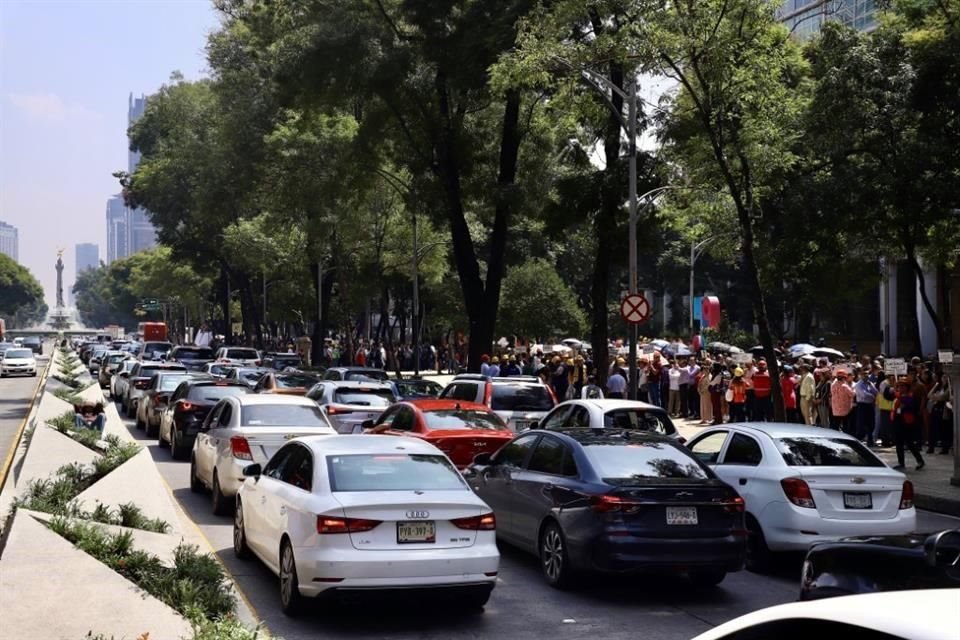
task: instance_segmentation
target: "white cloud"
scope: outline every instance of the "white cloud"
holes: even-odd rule
[[[13,105],[30,119],[51,123],[61,123],[71,120],[87,120],[99,118],[99,114],[77,104],[70,104],[66,102],[59,96],[53,93],[41,94],[21,94],[11,93],[7,96]]]

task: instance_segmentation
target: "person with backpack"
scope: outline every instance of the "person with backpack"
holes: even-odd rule
[[[907,378],[903,378],[897,384],[896,398],[891,413],[898,464],[893,469],[898,470],[905,470],[905,448],[908,448],[915,458],[917,465],[916,470],[920,470],[925,466],[925,462],[921,454],[920,445],[922,410]]]
[[[580,394],[581,399],[603,399],[604,395],[602,390],[596,383],[596,375],[589,375],[586,383],[582,388]]]

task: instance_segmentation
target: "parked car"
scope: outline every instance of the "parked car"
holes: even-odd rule
[[[340,381],[366,381],[370,380],[379,381],[384,381],[388,380],[388,375],[385,370],[369,367],[332,367],[325,370],[323,376],[325,380]]]
[[[170,396],[181,382],[192,377],[188,371],[163,371],[155,373],[144,390],[141,398],[136,407],[135,424],[136,429],[144,429],[146,437],[154,437],[159,427],[160,417],[168,402]]]
[[[279,578],[282,611],[295,615],[310,598],[385,592],[400,598],[412,591],[421,603],[434,603],[438,596],[449,595],[456,606],[476,608],[484,607],[498,578],[499,554],[495,540],[496,521],[489,507],[472,492],[448,459],[429,443],[408,438],[399,439],[344,435],[327,437],[305,437],[287,443],[265,464],[253,464],[243,469],[246,478],[236,500],[234,523],[234,551],[239,558],[255,553]]]
[[[960,608],[960,589],[938,589],[921,591],[903,591],[867,594],[808,602],[789,603],[755,611],[715,627],[697,636],[692,640],[808,640],[812,638],[864,640],[957,640],[957,612]]]
[[[181,382],[170,397],[164,410],[161,414],[158,436],[158,446],[168,446],[173,459],[185,458],[193,446],[194,441],[206,416],[216,403],[228,396],[245,395],[251,393],[249,387],[242,384],[198,377],[193,377]]]
[[[127,383],[124,388],[124,393],[122,397],[122,405],[127,417],[132,418],[136,416],[137,405],[154,374],[161,372],[187,372],[183,365],[173,363],[149,362],[138,362],[131,370],[127,378]]]
[[[10,376],[18,375],[37,376],[37,365],[34,350],[27,348],[9,348],[4,351],[2,359],[0,359],[0,378]]]
[[[91,375],[98,375],[102,358],[111,352],[109,345],[97,345],[91,352],[88,362],[88,369]]]
[[[431,380],[421,379],[400,379],[390,381],[394,387],[395,393],[398,397],[404,400],[409,400],[421,398],[438,398],[443,390],[443,386],[436,382]]]
[[[636,401],[615,399],[585,399],[566,401],[558,405],[539,423],[533,427],[550,430],[576,428],[585,428],[602,429],[606,428],[640,430],[671,437],[682,444],[686,441],[679,433],[665,410],[658,406]]]
[[[318,382],[319,377],[310,373],[294,372],[286,373],[282,372],[268,371],[258,381],[254,388],[254,393],[266,393],[304,396],[310,388]]]
[[[245,367],[233,364],[227,363],[231,368],[227,370],[224,379],[233,382],[238,382],[246,385],[253,389],[262,376],[269,372],[268,370],[260,368],[253,368]]]
[[[513,431],[519,432],[532,428],[535,423],[539,423],[557,403],[552,390],[536,377],[497,377],[493,378],[476,374],[462,374],[457,376],[445,387],[439,397],[443,398],[480,403],[492,408],[507,424]]]
[[[302,367],[302,359],[297,353],[265,353],[262,357],[262,367],[277,370],[278,372],[291,367],[296,368]]]
[[[132,359],[132,355],[124,351],[109,351],[101,361],[100,367],[98,373],[98,382],[101,389],[106,389],[111,388],[111,384],[113,377],[124,361]]]
[[[142,361],[160,361],[166,358],[173,347],[173,343],[162,341],[148,341],[140,344],[139,350],[137,354],[138,359]]]
[[[14,342],[6,342],[0,341],[0,359],[1,361],[6,350],[16,348],[20,348],[20,346]]]
[[[256,349],[245,347],[220,347],[216,352],[215,357],[217,362],[230,363],[242,366],[251,367],[259,367],[261,364],[261,355]]]
[[[495,454],[479,453],[465,476],[479,496],[495,510],[499,538],[539,556],[543,576],[550,585],[560,588],[571,586],[576,571],[623,573],[635,571],[686,572],[694,584],[719,585],[728,572],[741,570],[746,552],[743,498],[675,440],[643,431],[606,429],[571,429],[562,431],[532,430],[519,435]]]
[[[177,362],[184,365],[188,371],[203,371],[206,364],[215,361],[215,354],[213,350],[207,347],[187,346],[176,346],[170,352],[167,358],[168,362]]]
[[[847,536],[906,534],[916,529],[916,511],[913,504],[913,485],[903,474],[893,470],[855,438],[837,431],[795,424],[747,423],[722,425],[706,429],[690,441],[689,448],[698,459],[712,468],[717,475],[739,491],[746,503],[746,521],[749,532],[748,568],[761,571],[768,565],[771,551],[805,551],[815,542],[836,540]]]
[[[498,415],[484,405],[443,399],[421,399],[401,402],[390,407],[375,420],[369,421],[362,425],[372,433],[399,436],[409,436],[419,438],[431,443],[446,454],[460,470],[466,468],[478,453],[492,453],[513,439],[513,434]]]
[[[208,486],[212,491],[212,507],[215,514],[222,515],[232,509],[233,499],[243,480],[243,467],[253,462],[265,463],[286,441],[294,437],[312,435],[332,435],[336,433],[323,413],[315,403],[304,397],[250,394],[226,397],[213,408],[205,419],[195,440],[191,457],[190,484],[193,491],[198,492]]]
[[[337,431],[342,434],[361,433],[365,422],[377,419],[384,410],[397,400],[393,387],[387,382],[369,381],[330,381],[324,380],[313,386],[306,395],[317,403],[324,411]]]
[[[121,362],[118,368],[111,377],[110,386],[110,390],[111,398],[116,402],[121,402],[126,393],[129,379],[129,375],[135,365],[140,363],[135,359],[131,355],[128,359]]]
[[[835,542],[816,543],[807,553],[801,576],[800,600],[807,600],[883,591],[918,589],[960,588],[960,528],[929,534],[912,534],[900,536],[874,536],[845,538]]]
[[[227,377],[231,370],[236,368],[238,366],[227,363],[210,362],[203,365],[202,372],[217,378],[222,379]]]
[[[32,352],[37,355],[42,355],[43,351],[43,343],[41,338],[37,336],[27,336],[22,339],[20,346],[31,349]]]

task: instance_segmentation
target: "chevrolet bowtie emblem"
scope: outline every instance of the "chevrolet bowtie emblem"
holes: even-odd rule
[[[856,484],[862,484],[866,482],[865,478],[861,477],[855,477],[851,479],[851,483]]]

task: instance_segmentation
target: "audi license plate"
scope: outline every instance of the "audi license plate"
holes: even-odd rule
[[[666,521],[668,525],[698,525],[697,507],[666,507]]]
[[[844,492],[843,495],[845,508],[850,509],[872,509],[872,496],[870,493],[852,492]]]
[[[434,521],[417,521],[413,522],[397,522],[397,541],[399,544],[422,543],[435,543],[436,539],[436,529]]]

